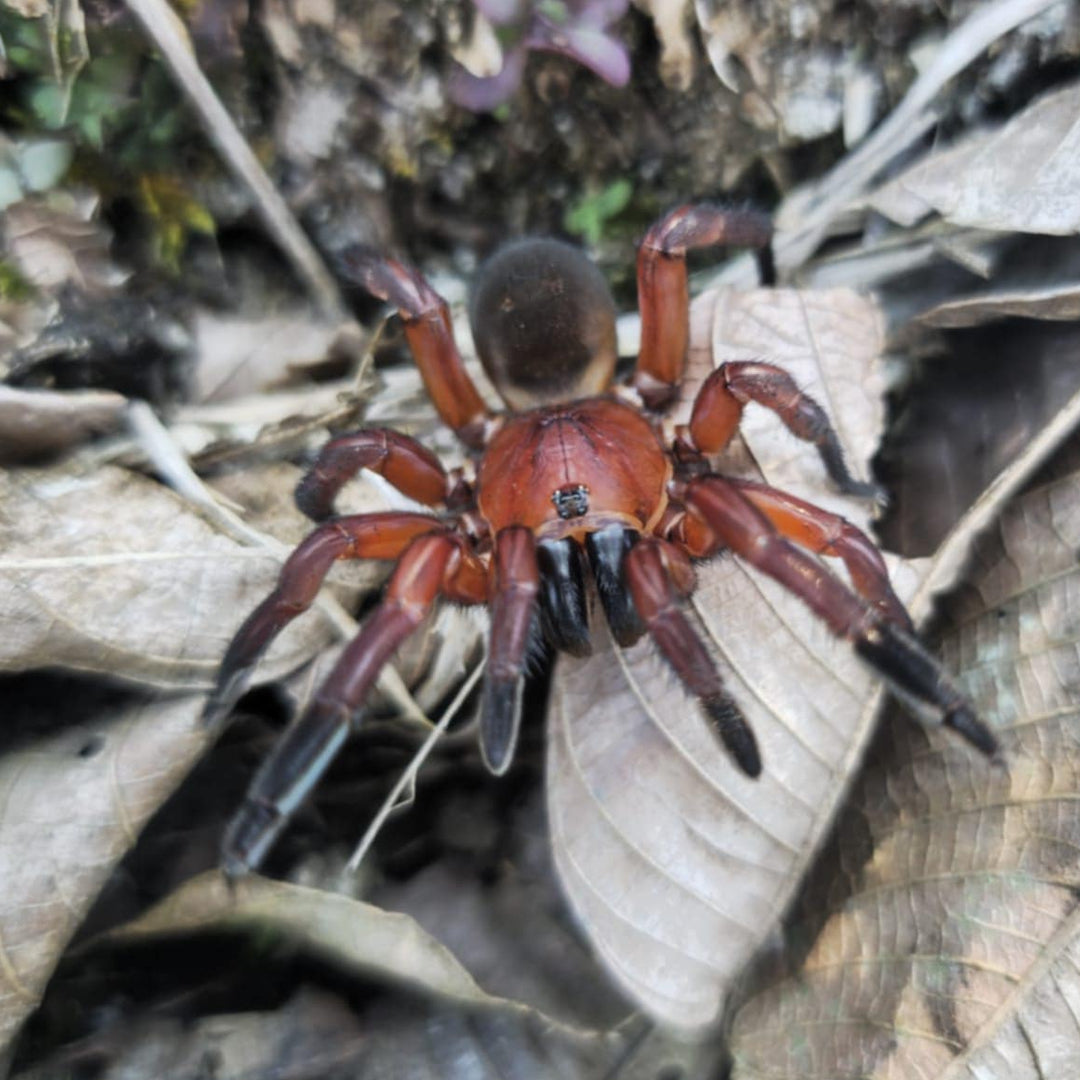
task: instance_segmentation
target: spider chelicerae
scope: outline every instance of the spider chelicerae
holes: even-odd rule
[[[742,773],[757,777],[763,765],[754,735],[680,603],[695,588],[694,562],[728,550],[800,597],[833,633],[844,640],[923,716],[951,727],[988,755],[997,743],[948,675],[917,639],[874,542],[845,519],[764,484],[723,476],[711,464],[736,433],[744,406],[752,401],[773,411],[790,432],[815,447],[831,480],[844,492],[867,497],[875,489],[852,478],[826,412],[781,368],[765,362],[721,362],[697,393],[689,423],[666,439],[661,421],[677,392],[686,362],[689,331],[686,254],[690,249],[721,244],[754,248],[765,280],[772,278],[770,221],[759,213],[700,204],[679,207],[650,228],[639,249],[637,272],[642,328],[637,366],[627,384],[616,386],[615,306],[601,273],[575,248],[554,240],[530,239],[505,247],[484,265],[469,312],[477,353],[508,410],[493,414],[471,381],[454,341],[448,306],[417,271],[367,249],[350,252],[345,269],[356,282],[397,309],[427,392],[441,417],[473,455],[474,469],[449,471],[418,441],[391,429],[369,428],[329,441],[296,490],[297,504],[319,525],[285,562],[276,588],[246,619],[226,652],[204,719],[215,725],[231,711],[260,656],[283,627],[311,605],[331,565],[340,558],[397,560],[381,602],[263,766],[225,837],[222,861],[231,875],[255,867],[345,740],[382,668],[440,600],[490,607],[491,627],[479,722],[481,753],[493,773],[507,770],[517,741],[529,640],[538,630],[555,650],[588,654],[590,587],[620,647],[647,633],[694,698]],[[333,500],[361,467],[374,471],[432,513],[390,512],[334,516]],[[850,586],[829,572],[816,555],[837,557],[847,569]]]

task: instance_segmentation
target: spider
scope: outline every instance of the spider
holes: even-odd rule
[[[276,589],[248,616],[228,648],[203,716],[215,725],[231,711],[260,655],[285,625],[310,606],[335,559],[396,559],[383,599],[263,766],[223,840],[223,865],[232,876],[256,867],[340,747],[384,666],[438,600],[490,606],[491,632],[478,721],[482,756],[495,775],[507,771],[517,741],[529,640],[539,630],[552,648],[577,655],[589,653],[589,581],[620,647],[648,633],[743,773],[757,777],[763,765],[754,734],[679,602],[694,590],[694,563],[728,550],[793,592],[924,718],[950,726],[988,756],[996,753],[995,739],[939,664],[918,641],[874,542],[846,520],[774,488],[714,472],[711,460],[732,440],[749,401],[769,408],[794,435],[815,447],[830,479],[844,492],[867,497],[874,488],[852,477],[827,414],[783,369],[765,362],[722,362],[697,393],[689,422],[666,441],[660,422],[682,379],[688,344],[687,250],[722,244],[756,249],[763,278],[772,278],[770,220],[757,212],[697,204],[679,207],[649,228],[639,249],[637,270],[642,326],[638,363],[627,384],[615,387],[615,306],[601,273],[577,250],[556,240],[527,239],[500,250],[483,268],[471,299],[470,314],[478,355],[508,410],[492,414],[470,379],[454,342],[447,304],[416,270],[365,248],[348,254],[346,272],[369,292],[396,307],[428,394],[441,417],[475,456],[475,480],[448,470],[419,442],[391,429],[367,429],[330,440],[296,490],[296,502],[319,525],[285,562]],[[360,467],[374,471],[433,513],[390,512],[333,516],[334,497]],[[850,588],[824,566],[817,555],[837,557],[848,571]]]

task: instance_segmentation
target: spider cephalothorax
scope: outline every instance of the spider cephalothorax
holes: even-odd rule
[[[795,435],[815,446],[831,479],[844,491],[865,496],[873,489],[852,479],[826,413],[782,369],[763,362],[721,363],[697,392],[689,424],[666,443],[659,418],[678,390],[688,347],[687,249],[723,243],[756,248],[764,274],[770,274],[768,220],[754,213],[694,204],[674,211],[651,228],[639,249],[638,278],[643,343],[630,385],[613,389],[616,311],[601,275],[577,250],[552,240],[523,241],[491,259],[474,293],[471,315],[478,353],[510,412],[492,414],[465,371],[453,339],[447,305],[413,269],[369,251],[352,253],[347,269],[360,284],[397,308],[428,393],[443,419],[477,457],[474,482],[446,471],[435,456],[414,440],[389,429],[368,429],[330,441],[296,491],[299,508],[321,524],[286,561],[276,589],[245,621],[228,649],[205,715],[213,723],[227,715],[262,652],[287,623],[311,604],[334,559],[397,559],[383,599],[259,774],[225,839],[224,862],[232,874],[255,866],[344,740],[383,666],[439,600],[490,606],[492,626],[480,713],[483,758],[496,774],[507,769],[517,740],[527,648],[537,625],[553,648],[582,656],[589,652],[588,591],[593,587],[617,643],[626,646],[646,632],[694,697],[742,772],[755,777],[762,767],[756,740],[679,601],[694,590],[693,562],[729,550],[792,591],[925,717],[952,727],[988,754],[995,741],[947,675],[918,642],[873,541],[844,519],[763,484],[722,476],[710,461],[732,439],[748,401],[770,408]],[[433,513],[391,512],[333,517],[333,500],[343,484],[362,467],[377,472]],[[850,587],[828,571],[816,555],[837,556],[847,569]]]

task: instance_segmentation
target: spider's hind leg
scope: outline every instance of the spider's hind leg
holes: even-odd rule
[[[691,481],[686,487],[685,503],[709,528],[716,548],[725,547],[799,597],[837,636],[851,642],[856,653],[879,673],[901,697],[911,704],[922,721],[950,726],[984,754],[993,755],[998,748],[994,735],[976,716],[973,708],[941,666],[914,637],[865,598],[852,591],[811,556],[781,535],[763,512],[751,502],[735,483],[714,474]]]
[[[764,283],[772,284],[776,274],[771,251],[772,223],[767,215],[751,210],[692,203],[678,208],[650,227],[640,246],[637,265],[638,296],[642,322],[641,346],[633,382],[647,407],[660,410],[672,401],[684,372],[689,340],[689,292],[686,259],[688,251],[721,244],[754,248],[759,252],[759,266]]]
[[[348,480],[364,468],[381,475],[405,495],[429,507],[445,502],[449,493],[450,479],[436,456],[414,439],[390,429],[371,428],[334,438],[322,447],[314,464],[302,478],[295,491],[295,501],[302,513],[319,523],[332,515],[334,499]]]

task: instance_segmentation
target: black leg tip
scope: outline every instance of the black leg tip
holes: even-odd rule
[[[975,714],[969,706],[963,705],[949,712],[945,717],[943,723],[955,731],[988,758],[996,758],[999,752],[999,743],[992,732]]]
[[[494,775],[501,776],[507,771],[512,761],[519,731],[522,702],[522,678],[516,677],[508,680],[489,677],[485,683],[481,707],[480,730],[481,751],[485,764]]]
[[[226,878],[234,882],[247,875],[258,866],[285,826],[287,818],[273,806],[250,799],[245,801],[225,832],[221,849],[221,864]]]
[[[310,520],[317,523],[323,523],[334,515],[334,509],[332,503],[327,500],[321,488],[322,480],[313,472],[308,472],[297,485],[294,491],[294,502],[298,509]]]
[[[201,724],[206,730],[215,731],[222,727],[246,689],[252,668],[248,665],[227,674],[223,671],[216,686],[209,696],[202,713]]]
[[[714,699],[702,699],[701,704],[706,714],[718,733],[725,746],[743,772],[749,777],[755,779],[759,777],[762,771],[762,761],[756,739],[749,725],[738,708],[730,698],[723,697]]]

